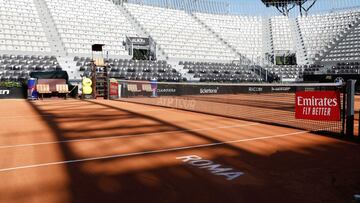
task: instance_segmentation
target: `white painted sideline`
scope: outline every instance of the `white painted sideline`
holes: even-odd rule
[[[28,99],[19,98],[17,99],[0,99],[0,102],[5,101],[25,101]]]
[[[0,172],[6,172],[23,169],[37,168],[40,167],[50,166],[66,164],[85,162],[99,160],[116,158],[120,158],[133,156],[153,154],[161,153],[166,152],[171,152],[190,149],[193,149],[209,147],[235,143],[255,141],[258,140],[263,140],[277,138],[302,134],[309,133],[309,131],[300,131],[296,132],[276,135],[259,137],[253,138],[241,139],[222,142],[218,142],[206,144],[194,145],[189,146],[179,147],[164,149],[145,151],[130,153],[112,155],[106,156],[94,157],[90,158],[78,159],[63,161],[43,163],[30,165],[20,166],[0,169]]]
[[[176,130],[164,132],[148,133],[139,134],[135,135],[122,135],[106,137],[91,138],[77,139],[60,141],[44,142],[34,143],[24,144],[10,145],[0,146],[0,149],[13,148],[28,147],[32,146],[45,145],[55,144],[66,143],[80,142],[93,141],[105,140],[126,138],[137,137],[147,136],[165,134],[170,134],[184,132],[195,132],[212,130],[223,129],[236,128],[250,126],[260,125],[260,123],[244,123],[246,124],[241,124],[235,125],[225,126],[210,128],[188,129],[190,130]]]
[[[41,114],[39,115],[23,115],[7,116],[0,116],[0,119],[5,119],[26,118],[43,117],[54,117],[57,115],[53,114]],[[152,109],[148,110],[138,111],[133,111],[137,113],[140,112],[138,113],[147,112],[156,112],[169,111],[166,109],[155,109],[151,110]],[[89,114],[90,113],[77,113],[77,115]],[[99,117],[101,116],[100,114]],[[90,116],[92,115],[88,115]],[[115,114],[114,116],[116,116]],[[74,118],[76,118],[75,116]],[[61,117],[60,118],[61,120]]]

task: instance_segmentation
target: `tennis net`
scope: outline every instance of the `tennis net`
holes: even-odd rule
[[[345,106],[345,86],[341,84],[329,83],[276,84],[245,84],[189,83],[156,82],[138,81],[128,81],[118,80],[110,85],[110,98],[130,102],[178,109],[250,121],[305,130],[322,133],[330,133],[339,134],[344,132]],[[338,118],[331,120],[322,120],[303,118],[299,118],[296,114],[296,95],[302,93],[336,93],[338,96]],[[330,112],[320,110],[317,114],[326,114]],[[317,100],[310,96],[309,99]],[[299,114],[306,112],[305,110]]]

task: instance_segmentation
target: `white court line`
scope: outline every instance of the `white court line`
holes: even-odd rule
[[[43,117],[56,117],[56,115],[54,114],[42,114],[38,115],[24,115],[8,116],[0,116],[0,119],[9,119],[22,118],[26,118]],[[155,112],[168,111],[165,109],[154,109],[150,110],[136,111],[133,111],[137,113],[148,112]],[[92,116],[91,114],[87,113],[77,113],[77,115],[89,114],[87,115]],[[73,118],[76,118],[76,116],[73,116]],[[118,116],[116,115],[111,115],[114,116]],[[59,118],[61,119],[61,115]],[[100,114],[99,116],[101,116]]]
[[[11,101],[25,101],[28,99],[0,99],[0,102]]]
[[[60,141],[44,142],[35,143],[23,144],[12,145],[0,146],[0,149],[15,148],[26,147],[43,145],[47,145],[65,143],[83,142],[90,141],[109,140],[114,139],[118,139],[136,137],[149,136],[154,135],[169,134],[185,132],[195,132],[212,130],[223,129],[235,128],[249,126],[262,125],[259,123],[248,123],[244,124],[241,124],[228,126],[224,126],[211,128],[201,128],[197,129],[181,130],[176,130],[164,132],[148,133],[139,134],[135,135],[122,135],[106,137],[91,138],[77,139]]]
[[[29,118],[44,117],[48,117],[53,116],[55,115],[48,114],[44,114],[42,115],[27,115],[29,116],[24,115],[8,116],[1,116],[0,119],[9,119],[24,118]]]
[[[164,149],[145,151],[129,153],[104,156],[90,158],[78,159],[64,161],[52,162],[37,164],[29,165],[14,167],[0,169],[0,172],[5,172],[23,169],[27,169],[34,168],[49,166],[66,164],[83,162],[99,160],[116,158],[120,158],[140,155],[157,154],[155,153],[171,152],[190,149],[193,149],[209,147],[221,145],[235,143],[246,142],[259,140],[263,140],[277,138],[293,135],[295,135],[309,133],[309,131],[299,131],[297,132],[289,133],[276,135],[259,137],[234,140],[222,142],[218,142],[206,144],[194,145]]]

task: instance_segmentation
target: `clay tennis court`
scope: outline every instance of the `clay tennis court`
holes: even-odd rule
[[[1,100],[0,105],[0,118],[1,122],[0,141],[0,202],[155,202],[351,202],[353,195],[360,193],[360,148],[359,144],[326,136],[316,135],[304,130],[206,114],[119,101],[97,100],[49,100],[30,102],[23,100]],[[233,172],[242,172],[238,177],[228,181],[229,174],[224,175],[199,167],[200,163],[214,163],[222,168],[231,168]],[[201,157],[203,161],[192,164],[183,157]]]

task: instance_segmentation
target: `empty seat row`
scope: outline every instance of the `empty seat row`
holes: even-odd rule
[[[0,81],[16,81],[28,79],[31,72],[36,71],[57,71],[62,70],[61,66],[59,65],[55,56],[31,55],[11,55],[5,54],[0,56]]]
[[[0,2],[0,51],[23,52],[47,53],[51,52],[51,49],[45,34],[38,12],[35,6],[34,1],[30,0],[22,0],[8,1],[4,0]]]

